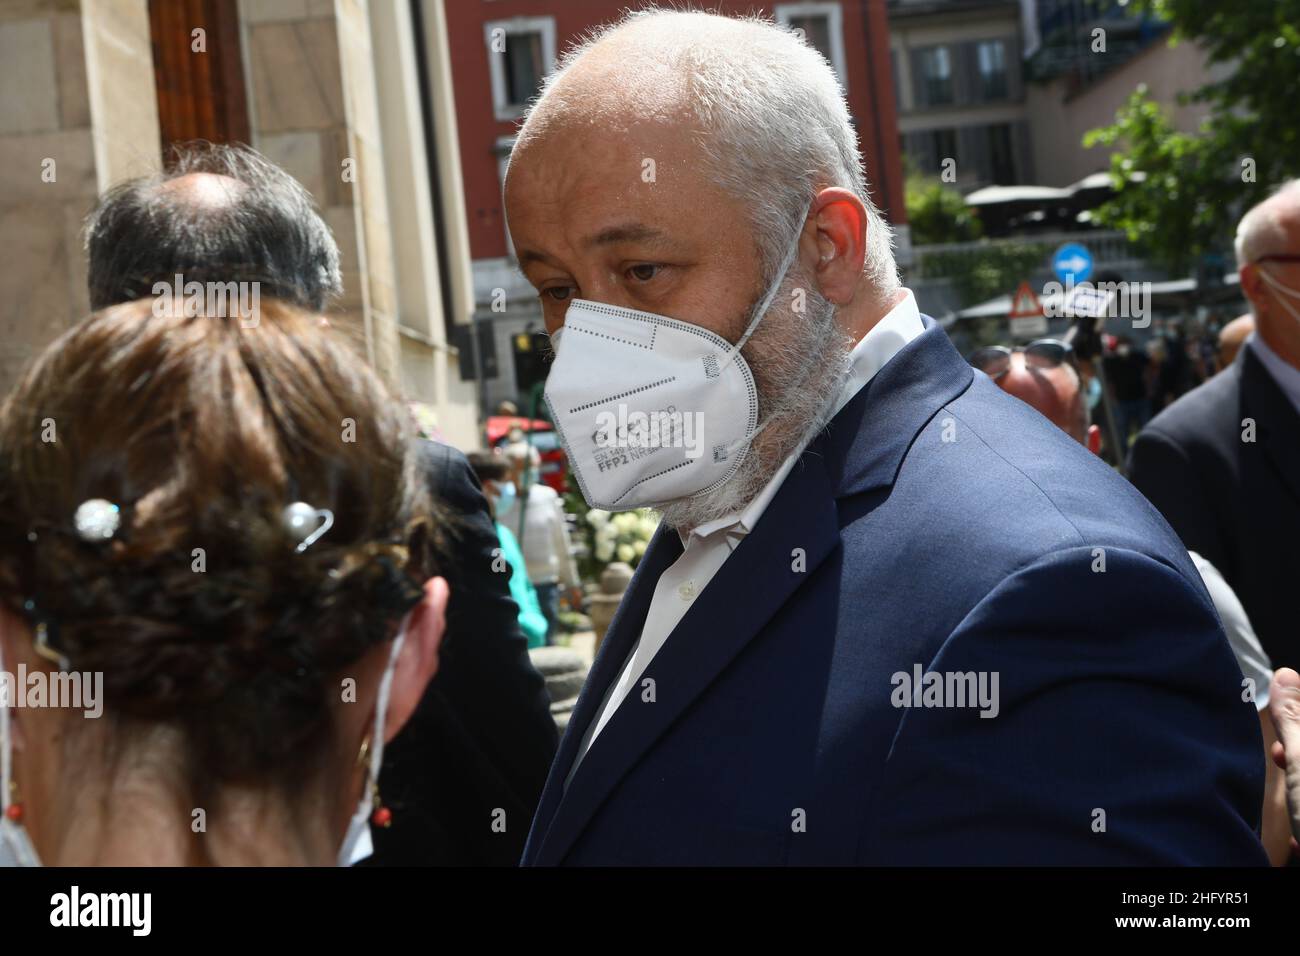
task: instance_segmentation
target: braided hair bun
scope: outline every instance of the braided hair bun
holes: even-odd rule
[[[74,670],[103,672],[106,713],[139,724],[164,722],[183,729],[192,765],[226,782],[295,776],[327,746],[342,676],[365,652],[393,636],[397,621],[420,600],[423,582],[435,573],[432,505],[416,473],[408,416],[362,359],[318,317],[277,302],[263,302],[256,325],[225,318],[173,314],[143,300],[100,311],[53,342],[22,378],[0,410],[0,598],[11,610],[47,624],[50,644]],[[73,522],[80,503],[99,497],[120,507],[120,525],[110,538],[85,540]],[[283,512],[294,501],[332,512],[333,526],[304,550]]]

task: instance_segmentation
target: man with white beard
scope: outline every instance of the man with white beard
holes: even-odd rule
[[[854,134],[834,71],[810,46],[772,24],[692,12],[645,11],[599,33],[563,59],[521,127],[506,176],[506,213],[521,268],[537,289],[556,351],[546,397],[587,503],[614,511],[654,505],[665,517],[610,628],[570,722],[525,849],[525,864],[1263,863],[1256,835],[1262,782],[1258,722],[1239,694],[1241,677],[1197,573],[1166,523],[1120,478],[1034,412],[974,373],[897,280],[887,227],[870,200]],[[654,442],[605,424],[678,415],[703,423],[703,440],[688,448],[669,427]],[[996,701],[965,691],[996,687]]]

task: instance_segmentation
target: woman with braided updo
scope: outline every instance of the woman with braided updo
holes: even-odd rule
[[[255,322],[168,313],[149,300],[103,310],[64,334],[28,370],[0,409],[0,667],[9,676],[0,713],[0,842],[21,862],[72,865],[330,864],[355,860],[368,844],[367,821],[387,819],[375,784],[382,745],[406,723],[437,667],[447,589],[435,572],[437,521],[413,462],[406,413],[354,351],[317,316],[265,301]],[[80,676],[83,690],[102,681],[102,702],[22,704],[26,686],[72,687]]]

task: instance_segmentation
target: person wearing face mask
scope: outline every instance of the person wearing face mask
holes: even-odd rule
[[[510,530],[522,554],[525,570],[546,623],[545,644],[554,644],[560,632],[559,601],[561,587],[566,591],[571,607],[581,607],[581,581],[572,552],[562,501],[553,489],[536,480],[540,463],[539,453],[524,438],[522,431],[516,429],[502,451],[501,458],[508,465],[509,473],[496,483],[497,496],[494,505],[498,523]]]
[[[1147,379],[1148,357],[1141,349],[1136,349],[1128,336],[1119,336],[1113,354],[1103,357],[1107,381],[1114,394],[1114,405],[1116,424],[1123,447],[1117,460],[1123,457],[1134,432],[1140,430],[1148,420],[1150,411],[1149,386]]]
[[[872,200],[842,87],[830,64],[796,34],[760,19],[654,9],[628,15],[568,52],[531,107],[512,150],[504,187],[507,219],[521,268],[537,290],[556,353],[545,396],[581,492],[593,508],[657,507],[663,517],[610,626],[561,744],[524,852],[525,865],[1264,864],[1256,830],[1263,786],[1258,717],[1239,700],[1241,675],[1196,569],[1171,529],[1112,468],[970,367],[897,277],[887,225]]]
[[[471,452],[467,458],[487,497],[499,540],[499,556],[506,561],[510,568],[509,583],[511,597],[518,606],[518,624],[528,641],[529,648],[545,646],[549,624],[538,602],[537,593],[528,577],[525,559],[513,533],[497,519],[499,508],[513,502],[514,483],[510,480],[512,469],[503,456],[485,452]]]
[[[1300,345],[1300,180],[1292,180],[1244,214],[1234,239],[1242,290],[1256,326],[1230,367],[1176,401],[1150,422],[1132,446],[1128,468],[1131,481],[1162,513],[1189,548],[1211,560],[1240,599],[1269,657],[1277,667],[1300,665],[1300,627],[1292,594],[1300,573]]]
[[[444,523],[418,474],[407,414],[346,343],[311,313],[265,299],[255,329],[217,316],[157,314],[150,299],[102,310],[68,331],[38,358],[0,408],[0,674],[7,682],[0,714],[0,855],[11,862],[60,866],[347,865],[368,854],[371,824],[386,826],[394,812],[377,787],[384,747],[410,718],[438,667],[448,589],[439,571]],[[38,700],[14,692],[33,683],[82,691]],[[39,421],[52,415],[60,427],[57,442],[41,441]],[[356,442],[339,442],[338,422],[347,416],[357,424]]]

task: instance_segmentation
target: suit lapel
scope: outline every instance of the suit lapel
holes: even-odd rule
[[[645,553],[612,620],[576,703],[558,752],[547,779],[522,860],[525,865],[537,862],[537,851],[564,793],[564,784],[589,724],[598,716],[597,711],[611,682],[616,679],[641,631],[655,587],[661,575],[681,554],[683,549],[677,531],[660,525]]]
[[[837,509],[821,456],[812,448],[801,457],[752,533],[745,537],[696,600],[593,743],[574,776],[537,853],[539,864],[558,864],[582,830],[621,779],[662,734],[715,679],[839,543]],[[610,680],[615,678],[644,620],[650,598],[642,593],[618,648],[609,648],[616,660],[602,668],[599,691],[592,686],[591,705],[583,716],[582,733]],[[654,680],[655,700],[651,703],[640,699],[644,680]],[[644,592],[651,592],[659,574],[643,583]],[[563,762],[566,774],[573,757],[571,751]],[[581,733],[572,726],[565,742]]]

